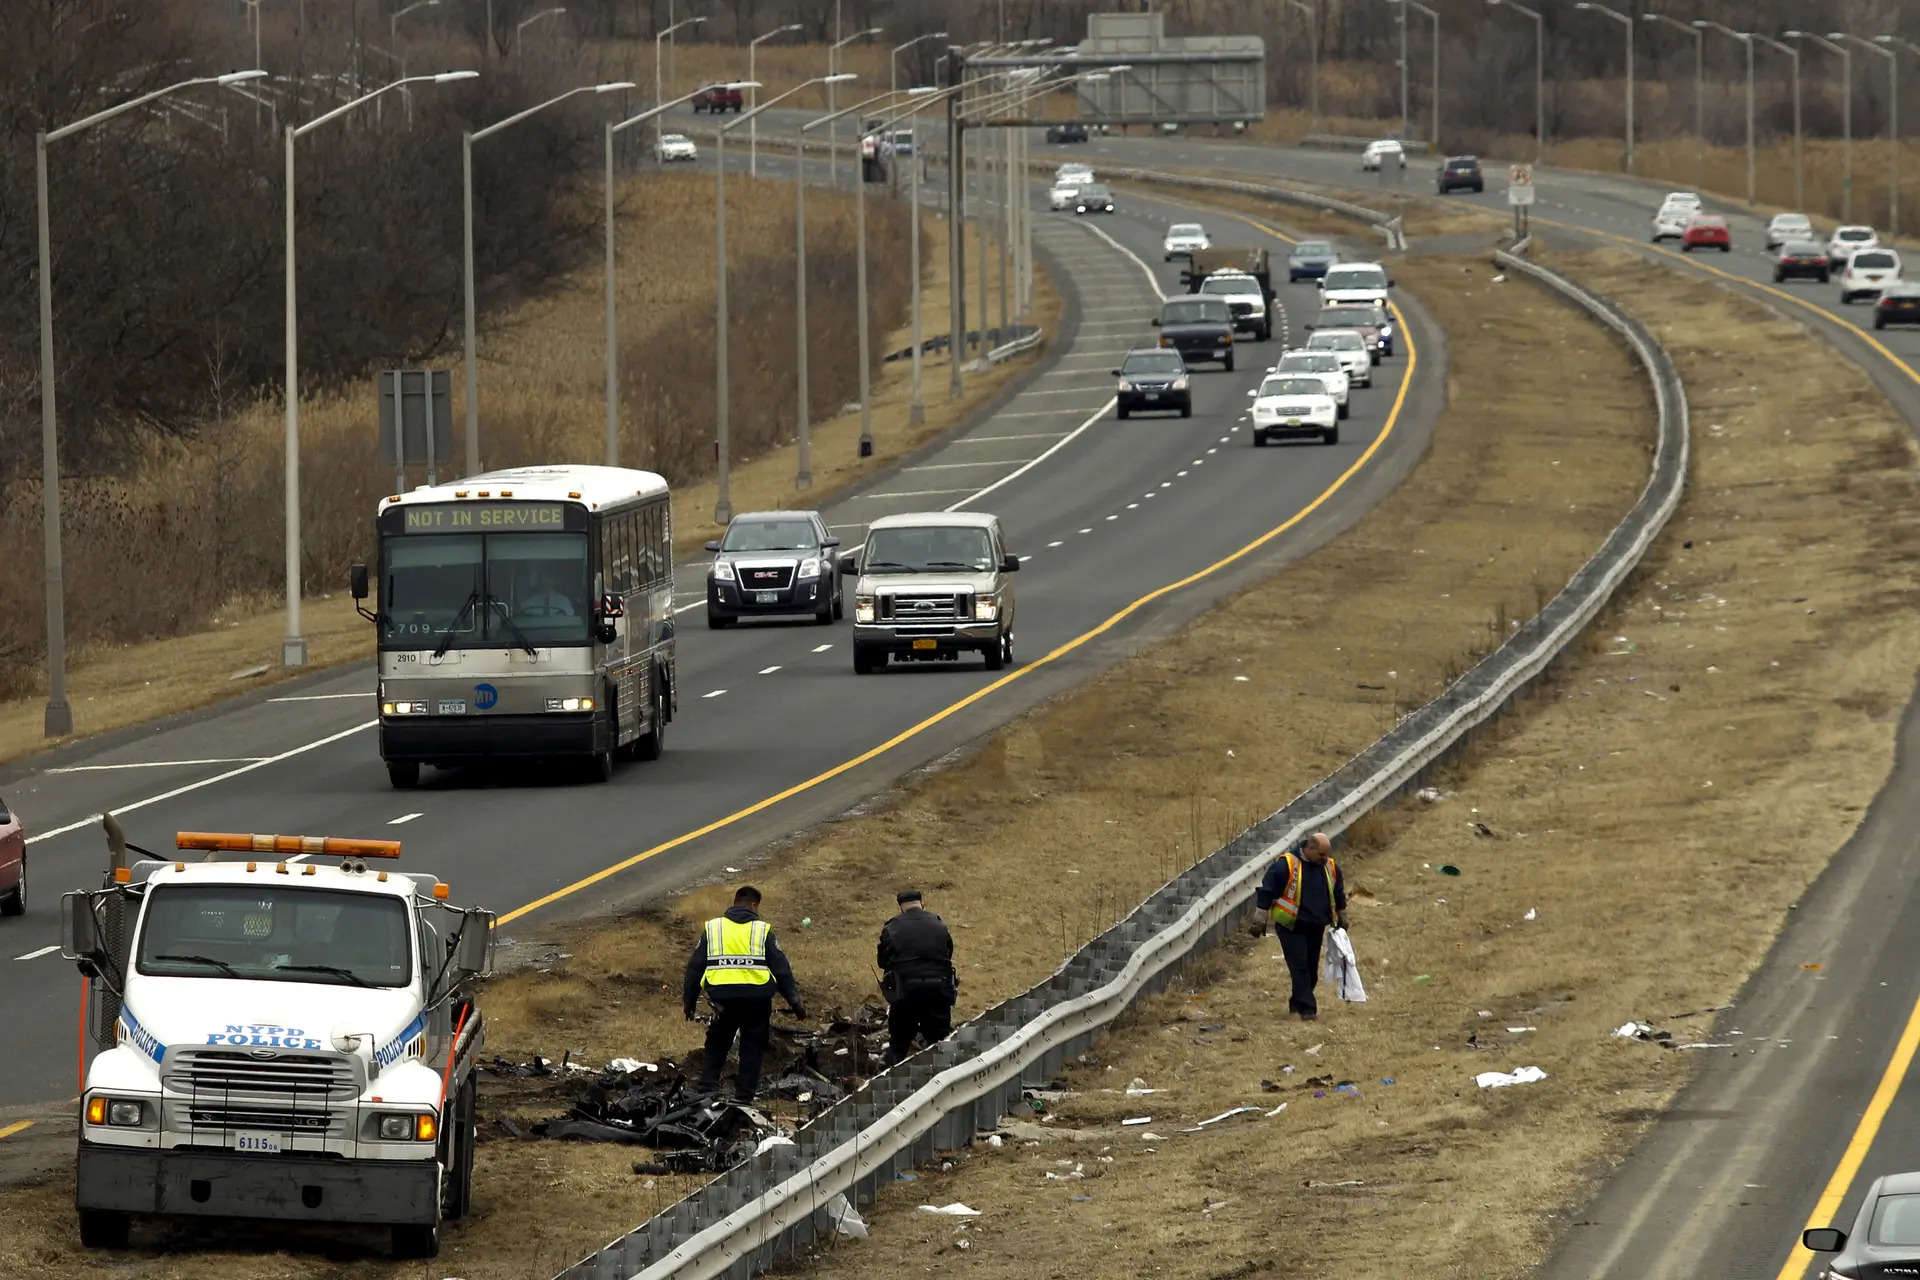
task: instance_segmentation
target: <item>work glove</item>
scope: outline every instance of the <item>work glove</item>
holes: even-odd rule
[[[687,1006],[683,1009],[685,1020],[691,1022],[697,1020],[696,1015],[696,1009],[692,1006]]]
[[[793,1017],[802,1021],[806,1020],[807,1016],[804,1006],[796,1002],[789,1002],[788,1008]]]
[[[1249,937],[1258,938],[1264,935],[1266,931],[1266,926],[1260,922],[1247,927],[1247,933]]]

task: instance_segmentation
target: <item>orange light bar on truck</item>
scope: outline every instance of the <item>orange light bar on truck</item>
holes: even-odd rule
[[[401,841],[309,836],[204,832],[178,832],[176,839],[176,848],[227,852],[278,853],[364,857],[399,858],[401,854]]]

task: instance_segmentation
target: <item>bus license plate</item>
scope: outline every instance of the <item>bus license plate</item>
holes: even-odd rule
[[[280,1139],[276,1134],[243,1132],[235,1135],[233,1149],[238,1152],[269,1154],[279,1154],[283,1151]]]
[[[936,639],[928,637],[914,639],[912,647],[916,650],[932,650],[937,649],[938,643]]]
[[[779,593],[774,591],[760,591],[755,593],[757,603],[764,604],[772,604],[777,603]]]
[[[465,700],[442,700],[437,703],[437,713],[441,715],[463,715],[467,711]]]

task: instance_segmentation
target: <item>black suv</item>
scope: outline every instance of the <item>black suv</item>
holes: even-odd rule
[[[1484,192],[1484,179],[1479,159],[1474,156],[1457,156],[1448,158],[1440,168],[1437,177],[1437,193],[1445,195],[1456,189],[1466,189],[1478,193]]]
[[[1196,361],[1218,361],[1227,372],[1234,369],[1233,322],[1230,307],[1224,299],[1195,295],[1172,298],[1162,304],[1161,314],[1151,321],[1161,332],[1159,347],[1174,349],[1189,366]]]
[[[706,549],[717,554],[707,574],[707,621],[710,629],[725,629],[744,616],[809,615],[825,626],[844,615],[839,566],[832,550],[841,544],[830,535],[819,513],[810,511],[768,511],[735,515],[722,539],[706,543]]]
[[[1133,411],[1178,411],[1182,418],[1192,417],[1192,404],[1189,377],[1184,361],[1177,350],[1146,348],[1129,351],[1120,367],[1111,371],[1119,380],[1116,396],[1116,416],[1124,420]]]
[[[1087,127],[1083,124],[1075,122],[1068,122],[1049,126],[1046,133],[1046,141],[1051,144],[1084,143],[1088,141],[1089,135]]]

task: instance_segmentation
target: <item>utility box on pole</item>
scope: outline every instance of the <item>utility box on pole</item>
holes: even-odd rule
[[[381,456],[392,460],[396,469],[396,492],[406,491],[406,469],[409,461],[425,461],[429,485],[437,483],[437,462],[452,458],[452,422],[449,373],[445,371],[397,370],[380,372],[377,385],[379,410]]]

